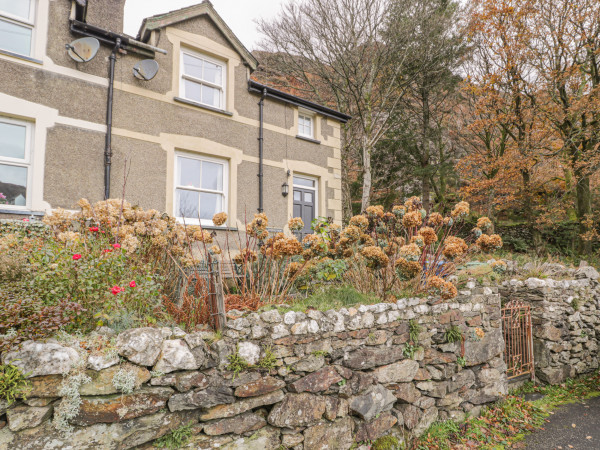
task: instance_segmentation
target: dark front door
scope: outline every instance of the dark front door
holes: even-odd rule
[[[301,241],[307,234],[312,234],[311,225],[312,222],[315,217],[315,191],[313,190],[294,187],[293,192],[293,209],[294,217],[300,217],[304,223],[304,229],[299,232],[298,237]]]

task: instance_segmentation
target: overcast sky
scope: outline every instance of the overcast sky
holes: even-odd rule
[[[260,38],[253,19],[274,17],[280,9],[283,0],[212,0],[214,7],[224,20],[246,47],[250,50],[254,50]],[[136,36],[143,18],[200,3],[203,0],[126,0],[124,30],[127,34]]]

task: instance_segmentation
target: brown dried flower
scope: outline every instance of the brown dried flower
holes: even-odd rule
[[[454,236],[448,236],[444,241],[444,245],[442,253],[446,258],[450,259],[454,259],[466,253],[468,249],[468,246],[465,241],[461,238]]]
[[[226,223],[228,217],[226,213],[225,212],[221,212],[214,215],[212,220],[214,225],[216,226],[220,226]]]
[[[477,239],[476,243],[482,251],[486,252],[490,252],[498,249],[502,247],[503,243],[501,238],[498,234],[489,235],[483,234]]]
[[[428,225],[433,226],[440,226],[443,224],[444,220],[442,215],[436,212],[430,214],[427,221]]]
[[[367,266],[373,269],[380,269],[387,266],[389,264],[389,260],[388,256],[384,253],[380,247],[376,246],[367,246],[362,249],[361,254],[367,261]]]
[[[423,239],[425,245],[430,245],[437,241],[438,237],[434,229],[430,227],[423,227],[419,230],[419,234]]]
[[[363,215],[356,215],[351,218],[349,222],[349,226],[353,226],[358,228],[363,231],[367,229],[369,222],[367,218]]]
[[[405,214],[402,220],[403,225],[407,228],[417,227],[421,226],[423,219],[420,211],[412,211]]]

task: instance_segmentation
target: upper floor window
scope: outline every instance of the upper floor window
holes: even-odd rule
[[[34,0],[0,0],[0,49],[27,56],[31,56],[33,41],[34,19]]]
[[[183,98],[216,108],[221,109],[225,109],[226,65],[223,63],[201,54],[187,50],[183,50],[181,54],[181,75],[180,94]]]
[[[313,116],[304,113],[300,113],[298,120],[298,135],[304,137],[311,138],[309,139],[314,139],[314,125]]]
[[[215,158],[202,157],[189,154],[181,154],[176,156],[175,193],[175,216],[184,219],[188,223],[199,223],[203,225],[213,225],[212,219],[215,214],[227,211],[228,164],[226,160]]]
[[[0,207],[27,207],[29,198],[31,173],[30,166],[32,142],[32,123],[0,117]]]

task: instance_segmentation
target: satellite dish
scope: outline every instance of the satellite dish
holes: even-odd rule
[[[73,41],[71,44],[67,44],[66,47],[68,51],[69,56],[76,62],[87,62],[93,59],[96,55],[98,51],[100,46],[100,42],[96,38],[90,37],[85,37]]]
[[[133,69],[133,73],[135,77],[141,80],[148,81],[152,80],[156,75],[159,69],[159,65],[157,61],[152,59],[146,59],[139,62],[135,64]]]

